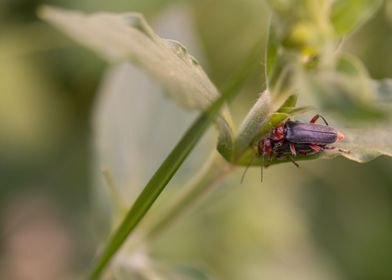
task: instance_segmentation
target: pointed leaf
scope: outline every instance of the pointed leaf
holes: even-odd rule
[[[135,13],[118,14],[112,13],[98,13],[90,15],[86,15],[76,11],[72,11],[50,7],[43,7],[39,12],[40,17],[57,27],[73,39],[97,52],[107,60],[116,62],[121,61],[131,61],[149,73],[165,87],[171,97],[184,107],[200,109],[206,108],[210,103],[218,97],[218,92],[197,61],[187,51],[185,47],[178,42],[160,38],[152,29],[141,14]]]
[[[171,98],[183,107],[197,109],[205,109],[215,100],[219,97],[218,91],[194,57],[189,54],[184,46],[178,42],[160,38],[152,29],[141,14],[135,13],[120,14],[110,13],[98,13],[90,15],[86,15],[76,11],[72,11],[49,7],[42,7],[39,13],[42,18],[55,26],[80,43],[94,50],[106,59],[113,62],[128,61],[133,63],[146,71],[162,84]],[[220,147],[228,153],[232,142],[232,122],[230,114],[226,106],[223,106],[219,117],[216,123],[219,130],[220,139],[219,143],[225,143]]]

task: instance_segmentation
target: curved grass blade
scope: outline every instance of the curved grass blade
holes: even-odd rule
[[[239,88],[248,75],[253,68],[252,66],[257,63],[255,59],[259,51],[261,42],[257,42],[255,48],[251,50],[251,54],[237,73],[234,74],[229,84],[225,87],[221,96],[215,101],[204,111],[203,111],[177,144],[149,181],[130,209],[122,222],[110,238],[102,252],[98,257],[89,276],[89,280],[98,279],[114,255],[125,241],[130,234],[136,227],[150,208],[191,151],[197,143],[209,126],[217,117],[222,106],[240,92]]]
[[[181,165],[201,137],[218,114],[220,109],[228,95],[223,95],[211,105],[207,111],[203,112],[185,134],[156,172],[138,197],[122,222],[110,239],[104,250],[97,260],[91,275],[89,279],[97,279],[115,253],[121,246],[128,236],[141,220]]]

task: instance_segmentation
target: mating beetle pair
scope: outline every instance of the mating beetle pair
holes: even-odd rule
[[[293,121],[289,119],[272,128],[272,129],[268,136],[258,141],[258,156],[260,156],[264,159],[266,155],[270,162],[275,155],[275,159],[286,159],[291,161],[294,165],[299,166],[294,159],[293,156],[302,155],[313,155],[321,151],[336,149],[331,144],[344,139],[344,135],[336,130],[335,128],[329,126],[328,122],[320,115],[318,114],[313,117],[309,123],[306,123],[298,121]],[[243,182],[247,169],[252,164],[254,157],[245,170],[240,181]],[[316,121],[320,118],[324,121],[325,125],[316,124]],[[339,151],[345,153],[349,153],[349,151],[338,148]],[[263,164],[261,167],[261,180],[263,180]]]
[[[309,123],[305,123],[297,121],[288,120],[274,127],[268,136],[262,139],[258,143],[258,152],[259,156],[268,156],[270,161],[275,154],[276,159],[284,158],[288,159],[298,166],[298,164],[294,161],[293,156],[299,155],[310,155],[329,149],[333,149],[335,148],[329,145],[343,139],[345,137],[334,128],[329,126],[327,121],[320,115],[318,114],[313,117]],[[316,121],[320,118],[324,121],[325,125],[316,124]]]

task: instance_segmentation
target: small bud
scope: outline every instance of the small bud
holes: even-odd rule
[[[286,47],[299,50],[303,55],[308,56],[314,55],[318,51],[320,47],[320,39],[317,31],[313,25],[309,22],[298,22],[292,26],[284,40],[284,44]]]

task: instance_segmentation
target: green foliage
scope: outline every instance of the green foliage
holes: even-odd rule
[[[66,10],[50,7],[43,7],[39,12],[40,17],[51,23],[75,40],[99,53],[102,57],[110,62],[132,62],[143,69],[161,83],[170,97],[183,107],[195,109],[204,109],[219,96],[217,89],[209,79],[195,58],[189,54],[184,46],[178,42],[160,38],[147,23],[142,15],[135,13],[120,14],[106,13],[101,13],[90,15],[85,15],[79,12]],[[221,133],[227,135],[231,135],[231,118],[228,110],[223,108],[221,122],[218,122]]]
[[[376,9],[382,1],[322,1],[298,0],[294,1],[268,1],[274,14],[271,23],[265,58],[267,87],[250,110],[235,135],[235,129],[225,102],[238,93],[239,87],[248,74],[254,59],[253,52],[239,72],[231,79],[228,87],[220,95],[201,67],[180,43],[160,38],[138,13],[122,14],[101,13],[90,15],[47,7],[40,11],[41,17],[56,26],[78,42],[96,51],[110,62],[131,62],[143,69],[162,84],[172,98],[183,107],[201,110],[200,116],[188,130],[144,188],[99,257],[90,279],[97,278],[126,239],[135,229],[211,123],[215,122],[219,131],[218,150],[230,165],[247,165],[257,153],[256,147],[259,140],[270,132],[271,128],[290,117],[307,111],[312,107],[335,120],[333,125],[347,137],[336,146],[350,150],[348,154],[337,149],[318,153],[311,156],[297,155],[294,160],[310,160],[322,158],[333,158],[340,155],[357,162],[365,162],[381,155],[392,156],[392,132],[390,124],[390,105],[392,88],[390,80],[374,81],[360,61],[354,56],[340,52],[339,48],[343,37],[364,22]],[[173,218],[196,199],[218,176],[211,176],[208,170],[197,183],[191,186],[190,191],[178,199],[163,220],[166,226]],[[274,158],[269,163],[258,158],[252,165],[272,165],[288,162]],[[152,229],[152,233],[163,225],[159,220]],[[305,106],[297,107],[297,102],[306,99]],[[261,49],[257,44],[257,52]]]
[[[220,109],[226,100],[231,98],[239,91],[228,91],[224,93],[205,110],[200,115],[198,118],[185,134],[152,177],[138,197],[120,225],[108,242],[107,245],[98,259],[89,279],[97,279],[110,260],[124,242],[128,236],[135,228],[150,208],[192,150],[209,126],[215,119],[219,113]]]
[[[349,150],[352,152],[349,154],[345,154],[344,156],[352,160],[357,161],[363,163],[372,160],[381,155],[392,156],[392,150],[391,139],[392,131],[390,123],[386,122],[381,122],[377,124],[362,124],[361,126],[354,128],[349,128],[344,130],[345,134],[345,141],[338,146]]]
[[[205,108],[219,96],[217,90],[208,78],[195,58],[188,53],[185,47],[178,42],[160,38],[147,23],[142,15],[136,13],[120,14],[102,13],[87,15],[77,12],[48,7],[40,9],[40,16],[57,27],[75,40],[99,53],[103,57],[109,61],[114,62],[128,61],[134,63],[145,70],[161,83],[174,100],[184,107],[201,109]]]

